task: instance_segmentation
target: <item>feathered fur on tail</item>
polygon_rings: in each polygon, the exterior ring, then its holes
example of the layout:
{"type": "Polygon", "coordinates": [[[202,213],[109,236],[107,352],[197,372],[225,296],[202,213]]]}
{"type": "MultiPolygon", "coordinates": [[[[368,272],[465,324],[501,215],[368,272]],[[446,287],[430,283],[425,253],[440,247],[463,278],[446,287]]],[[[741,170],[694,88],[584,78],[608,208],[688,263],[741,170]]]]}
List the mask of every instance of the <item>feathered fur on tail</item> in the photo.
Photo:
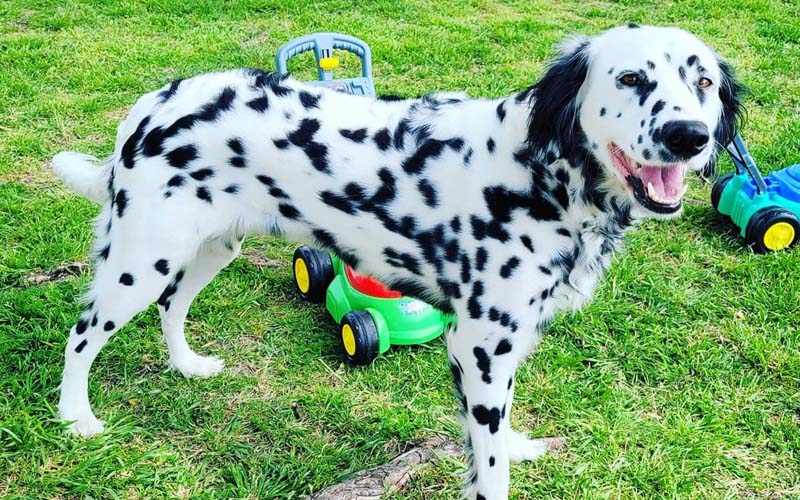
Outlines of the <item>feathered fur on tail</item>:
{"type": "Polygon", "coordinates": [[[108,182],[111,166],[110,161],[103,165],[101,160],[89,155],[67,151],[56,154],[52,161],[52,166],[56,175],[76,193],[96,203],[102,204],[108,200],[108,182]]]}

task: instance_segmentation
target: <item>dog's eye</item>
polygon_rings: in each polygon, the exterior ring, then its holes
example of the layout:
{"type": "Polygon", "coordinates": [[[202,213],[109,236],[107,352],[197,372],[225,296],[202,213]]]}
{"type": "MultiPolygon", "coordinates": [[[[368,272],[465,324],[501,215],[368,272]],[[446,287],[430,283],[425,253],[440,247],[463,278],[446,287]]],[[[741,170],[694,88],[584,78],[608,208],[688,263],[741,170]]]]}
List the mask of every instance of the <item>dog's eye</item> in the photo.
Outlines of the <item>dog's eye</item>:
{"type": "Polygon", "coordinates": [[[623,85],[630,86],[637,86],[640,82],[640,78],[638,74],[632,73],[628,73],[621,76],[620,81],[623,85]]]}
{"type": "Polygon", "coordinates": [[[705,89],[711,86],[713,83],[710,79],[703,77],[699,79],[697,84],[698,88],[705,89]]]}

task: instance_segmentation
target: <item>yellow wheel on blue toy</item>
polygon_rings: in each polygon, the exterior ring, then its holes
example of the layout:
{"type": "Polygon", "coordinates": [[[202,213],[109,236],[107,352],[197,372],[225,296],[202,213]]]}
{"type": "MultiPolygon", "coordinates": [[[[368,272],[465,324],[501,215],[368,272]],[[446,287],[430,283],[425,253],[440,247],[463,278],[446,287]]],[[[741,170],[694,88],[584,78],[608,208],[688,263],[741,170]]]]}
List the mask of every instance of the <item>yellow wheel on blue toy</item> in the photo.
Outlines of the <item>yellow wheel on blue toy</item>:
{"type": "Polygon", "coordinates": [[[766,231],[763,238],[765,247],[772,251],[778,251],[789,247],[796,238],[796,232],[793,226],[786,222],[777,222],[769,227],[766,231]]]}
{"type": "Polygon", "coordinates": [[[761,253],[766,253],[783,250],[797,243],[800,238],[800,221],[791,211],[778,207],[767,207],[759,210],[750,218],[746,230],[746,238],[756,252],[761,253]]]}

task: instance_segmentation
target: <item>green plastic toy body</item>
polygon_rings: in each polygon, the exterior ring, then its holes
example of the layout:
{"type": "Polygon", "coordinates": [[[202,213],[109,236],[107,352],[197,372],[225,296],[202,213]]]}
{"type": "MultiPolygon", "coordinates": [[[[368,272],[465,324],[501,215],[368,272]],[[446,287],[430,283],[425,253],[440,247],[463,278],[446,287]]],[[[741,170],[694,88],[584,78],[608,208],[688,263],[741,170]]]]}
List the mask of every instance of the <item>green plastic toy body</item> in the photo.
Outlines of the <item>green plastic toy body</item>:
{"type": "Polygon", "coordinates": [[[324,300],[327,309],[335,321],[339,323],[343,354],[348,361],[357,365],[369,365],[378,355],[387,351],[391,345],[409,345],[425,343],[441,335],[456,319],[451,315],[445,314],[424,302],[387,289],[384,285],[370,277],[358,274],[335,256],[303,245],[295,251],[293,267],[296,287],[301,296],[308,300],[318,302],[324,300]]]}
{"type": "Polygon", "coordinates": [[[738,134],[728,148],[736,168],[736,173],[724,175],[716,181],[712,190],[712,203],[719,212],[730,217],[740,230],[740,234],[759,254],[785,249],[797,243],[800,238],[800,165],[794,165],[771,173],[763,178],[738,134]]]}

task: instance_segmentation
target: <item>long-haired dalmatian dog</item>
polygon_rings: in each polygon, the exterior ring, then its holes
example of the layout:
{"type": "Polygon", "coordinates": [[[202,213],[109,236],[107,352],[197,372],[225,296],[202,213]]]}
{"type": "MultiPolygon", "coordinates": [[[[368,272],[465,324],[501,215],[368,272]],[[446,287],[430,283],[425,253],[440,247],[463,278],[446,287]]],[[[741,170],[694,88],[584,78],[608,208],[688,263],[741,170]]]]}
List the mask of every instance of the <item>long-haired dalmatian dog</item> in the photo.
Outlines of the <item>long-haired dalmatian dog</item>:
{"type": "Polygon", "coordinates": [[[546,443],[512,431],[509,425],[516,367],[539,340],[543,327],[558,310],[578,308],[589,297],[628,228],[642,217],[672,217],[681,211],[686,172],[712,168],[721,146],[732,140],[739,110],[739,89],[726,64],[704,43],[681,29],[629,26],[568,42],[540,80],[520,93],[501,99],[469,99],[459,95],[435,95],[416,100],[384,101],[332,92],[252,69],[207,74],[175,82],[140,98],[119,128],[113,156],[100,169],[91,157],[65,152],[53,158],[56,173],[77,192],[103,205],[96,226],[94,279],[81,316],[70,332],[58,410],[76,434],[92,435],[104,429],[91,410],[87,391],[89,370],[100,349],[137,313],[157,301],[171,366],[186,376],[207,377],[221,372],[222,360],[195,354],[185,340],[184,321],[194,296],[239,253],[242,239],[251,232],[276,234],[329,249],[358,270],[375,275],[394,289],[425,300],[457,316],[457,326],[446,336],[449,358],[464,417],[470,463],[466,496],[473,499],[496,500],[508,497],[510,461],[531,460],[546,452],[546,443]]]}

